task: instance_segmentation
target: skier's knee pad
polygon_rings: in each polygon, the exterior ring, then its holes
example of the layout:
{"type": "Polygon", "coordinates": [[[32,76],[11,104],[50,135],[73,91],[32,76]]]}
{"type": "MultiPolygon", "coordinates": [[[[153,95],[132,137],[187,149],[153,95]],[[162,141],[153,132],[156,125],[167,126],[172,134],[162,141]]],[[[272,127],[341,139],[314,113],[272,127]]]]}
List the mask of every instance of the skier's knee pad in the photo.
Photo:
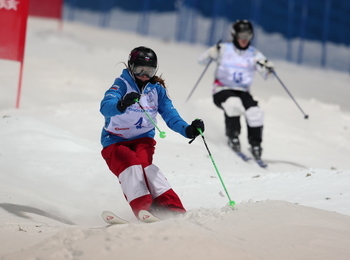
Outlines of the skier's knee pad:
{"type": "Polygon", "coordinates": [[[247,124],[251,127],[258,127],[263,126],[264,118],[264,113],[262,109],[256,106],[252,107],[251,107],[245,111],[245,115],[247,122],[247,124]]]}
{"type": "Polygon", "coordinates": [[[239,116],[244,113],[244,108],[240,98],[236,97],[229,97],[226,101],[221,104],[221,105],[224,110],[226,115],[230,117],[239,116]]]}

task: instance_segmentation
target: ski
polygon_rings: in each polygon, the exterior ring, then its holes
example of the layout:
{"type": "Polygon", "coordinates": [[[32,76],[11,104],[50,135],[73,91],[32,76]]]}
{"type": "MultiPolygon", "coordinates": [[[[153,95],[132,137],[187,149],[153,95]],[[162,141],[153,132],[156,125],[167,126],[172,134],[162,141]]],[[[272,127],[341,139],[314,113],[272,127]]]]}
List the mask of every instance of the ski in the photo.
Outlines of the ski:
{"type": "MultiPolygon", "coordinates": [[[[110,211],[103,211],[102,214],[102,219],[107,223],[112,225],[121,224],[126,224],[130,223],[130,222],[119,217],[117,215],[110,211]]],[[[141,210],[139,213],[139,220],[146,223],[151,223],[160,221],[162,220],[158,218],[151,214],[149,211],[145,210],[141,210]]]]}
{"type": "Polygon", "coordinates": [[[112,225],[117,224],[128,224],[129,222],[119,217],[112,212],[110,211],[103,211],[102,213],[102,217],[105,222],[112,225]]]}
{"type": "Polygon", "coordinates": [[[235,151],[236,154],[244,161],[248,161],[252,159],[253,158],[249,157],[243,153],[241,152],[237,152],[235,151]]]}
{"type": "Polygon", "coordinates": [[[268,166],[263,160],[259,159],[255,160],[256,162],[260,167],[265,168],[268,166]]]}
{"type": "Polygon", "coordinates": [[[229,142],[229,146],[235,154],[239,156],[243,161],[247,161],[251,160],[251,157],[250,157],[246,155],[242,152],[241,153],[240,149],[236,150],[238,149],[234,149],[232,145],[231,146],[229,142]]]}
{"type": "Polygon", "coordinates": [[[140,220],[143,222],[148,223],[158,222],[162,220],[158,218],[151,214],[149,211],[145,210],[141,210],[138,215],[140,220]]]}
{"type": "MultiPolygon", "coordinates": [[[[252,157],[247,156],[247,155],[242,152],[233,151],[244,161],[247,162],[253,159],[252,158],[252,157]]],[[[259,159],[254,159],[255,162],[262,168],[266,168],[268,166],[263,160],[259,159]]]]}

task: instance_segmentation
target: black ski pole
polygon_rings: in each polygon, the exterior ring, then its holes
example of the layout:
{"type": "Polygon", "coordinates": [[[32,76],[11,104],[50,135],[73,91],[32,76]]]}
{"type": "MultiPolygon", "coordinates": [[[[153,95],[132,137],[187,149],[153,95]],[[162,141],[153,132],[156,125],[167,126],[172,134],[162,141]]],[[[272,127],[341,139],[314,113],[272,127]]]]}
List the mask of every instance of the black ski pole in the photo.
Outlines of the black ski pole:
{"type": "Polygon", "coordinates": [[[186,102],[188,101],[198,85],[203,76],[207,70],[210,64],[211,64],[213,60],[211,57],[210,59],[202,73],[194,86],[191,91],[189,95],[186,100],[186,102]]]}
{"type": "MultiPolygon", "coordinates": [[[[212,63],[213,59],[211,57],[210,59],[202,73],[198,79],[196,83],[192,89],[189,95],[186,100],[186,102],[188,101],[197,87],[202,78],[210,65],[212,63]]],[[[217,43],[216,45],[218,49],[220,48],[219,45],[222,40],[220,39],[217,43]]]]}
{"type": "Polygon", "coordinates": [[[308,119],[309,116],[306,114],[304,112],[297,102],[296,101],[285,85],[283,83],[279,77],[278,77],[277,73],[273,70],[271,71],[280,83],[282,86],[286,91],[297,106],[304,116],[304,119],[308,119]]]}

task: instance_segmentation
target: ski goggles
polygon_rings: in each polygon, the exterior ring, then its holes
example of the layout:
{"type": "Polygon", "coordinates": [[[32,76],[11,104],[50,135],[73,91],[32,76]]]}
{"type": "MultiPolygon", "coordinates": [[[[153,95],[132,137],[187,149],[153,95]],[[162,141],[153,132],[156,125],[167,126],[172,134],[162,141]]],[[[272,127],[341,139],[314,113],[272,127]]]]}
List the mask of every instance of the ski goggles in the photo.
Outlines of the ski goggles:
{"type": "Polygon", "coordinates": [[[253,33],[249,31],[245,31],[247,32],[241,32],[237,33],[237,39],[246,40],[250,41],[253,37],[253,33]]]}
{"type": "Polygon", "coordinates": [[[136,66],[132,68],[132,71],[134,75],[139,77],[143,76],[147,76],[148,78],[152,78],[156,73],[157,68],[156,67],[142,66],[136,66]]]}

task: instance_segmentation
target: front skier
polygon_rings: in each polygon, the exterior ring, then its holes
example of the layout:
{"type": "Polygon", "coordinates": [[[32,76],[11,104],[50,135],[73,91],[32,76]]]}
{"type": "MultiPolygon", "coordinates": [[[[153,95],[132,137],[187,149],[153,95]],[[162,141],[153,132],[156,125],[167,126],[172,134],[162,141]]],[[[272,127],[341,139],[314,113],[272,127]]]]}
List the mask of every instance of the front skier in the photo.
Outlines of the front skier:
{"type": "Polygon", "coordinates": [[[157,166],[153,163],[156,141],[154,141],[156,116],[159,112],[169,128],[187,138],[194,138],[200,134],[198,130],[204,131],[204,122],[199,119],[194,120],[190,126],[180,116],[178,112],[173,106],[172,102],[167,94],[164,81],[161,77],[156,76],[158,65],[156,53],[152,49],[141,46],[132,50],[129,56],[127,68],[123,70],[121,76],[115,79],[114,84],[107,90],[101,103],[100,110],[105,119],[105,123],[101,137],[103,149],[101,153],[109,168],[118,178],[123,192],[136,217],[141,219],[140,211],[146,211],[155,212],[162,211],[182,213],[186,212],[178,195],[174,192],[166,178],[157,166]]]}

